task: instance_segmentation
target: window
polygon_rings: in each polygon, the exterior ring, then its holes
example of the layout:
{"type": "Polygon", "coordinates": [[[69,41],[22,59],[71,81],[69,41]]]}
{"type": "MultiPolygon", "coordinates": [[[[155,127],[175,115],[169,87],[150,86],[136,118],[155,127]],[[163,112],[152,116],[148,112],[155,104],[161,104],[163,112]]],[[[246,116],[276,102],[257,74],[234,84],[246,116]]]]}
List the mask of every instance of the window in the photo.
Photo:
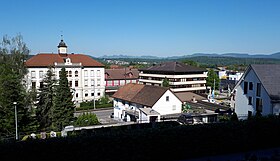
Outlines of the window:
{"type": "Polygon", "coordinates": [[[166,96],[166,102],[170,101],[169,100],[169,96],[166,96]]]}
{"type": "Polygon", "coordinates": [[[100,92],[98,92],[97,95],[100,96],[100,92]]]}
{"type": "Polygon", "coordinates": [[[40,82],[40,88],[43,88],[43,82],[40,82]]]}
{"type": "Polygon", "coordinates": [[[256,98],[256,109],[258,112],[262,112],[262,99],[258,98],[256,98]]]}
{"type": "Polygon", "coordinates": [[[100,77],[100,70],[97,70],[97,76],[100,77]]]}
{"type": "Polygon", "coordinates": [[[94,92],[93,93],[92,91],[91,96],[94,96],[94,92]]]}
{"type": "Polygon", "coordinates": [[[84,85],[85,86],[87,87],[88,85],[88,80],[85,80],[84,85]]]}
{"type": "Polygon", "coordinates": [[[257,85],[256,96],[260,97],[261,95],[261,83],[257,83],[257,85]]]}
{"type": "Polygon", "coordinates": [[[87,77],[88,77],[88,71],[86,69],[84,72],[84,76],[87,77]]]}
{"type": "Polygon", "coordinates": [[[253,82],[249,82],[249,90],[253,90],[253,82]]]}
{"type": "Polygon", "coordinates": [[[68,73],[68,77],[72,77],[72,71],[69,71],[68,73]]]}
{"type": "Polygon", "coordinates": [[[108,80],[107,82],[107,86],[112,86],[112,81],[108,80]]]}
{"type": "Polygon", "coordinates": [[[122,85],[120,86],[125,85],[125,80],[120,80],[120,85],[122,85]]]}
{"type": "Polygon", "coordinates": [[[75,87],[78,87],[78,81],[75,81],[75,87]]]}
{"type": "Polygon", "coordinates": [[[176,105],[173,105],[172,108],[172,110],[176,110],[176,105]]]}
{"type": "Polygon", "coordinates": [[[69,87],[72,87],[72,81],[69,81],[69,87]]]}
{"type": "Polygon", "coordinates": [[[36,82],[32,82],[32,89],[36,89],[36,82]]]}
{"type": "Polygon", "coordinates": [[[95,83],[93,79],[91,79],[91,86],[95,86],[95,83]]]}
{"type": "Polygon", "coordinates": [[[248,86],[248,82],[244,81],[244,94],[247,94],[248,86]]]}
{"type": "Polygon", "coordinates": [[[39,71],[39,78],[43,78],[43,71],[39,71]]]}
{"type": "Polygon", "coordinates": [[[114,86],[118,86],[119,85],[119,81],[118,80],[114,80],[114,86]]]}
{"type": "Polygon", "coordinates": [[[248,97],[248,105],[252,105],[252,97],[248,97]]]}
{"type": "Polygon", "coordinates": [[[36,75],[35,71],[31,71],[31,78],[35,78],[36,76],[36,75]]]}
{"type": "Polygon", "coordinates": [[[93,77],[94,75],[94,70],[91,70],[90,72],[90,76],[93,77]]]}
{"type": "Polygon", "coordinates": [[[78,71],[75,71],[75,77],[78,77],[78,71]]]}
{"type": "Polygon", "coordinates": [[[76,93],[76,99],[78,97],[78,93],[76,93]]]}
{"type": "Polygon", "coordinates": [[[88,93],[85,93],[85,97],[88,97],[88,93]]]}
{"type": "Polygon", "coordinates": [[[101,82],[100,79],[97,79],[97,86],[100,86],[101,82]]]}

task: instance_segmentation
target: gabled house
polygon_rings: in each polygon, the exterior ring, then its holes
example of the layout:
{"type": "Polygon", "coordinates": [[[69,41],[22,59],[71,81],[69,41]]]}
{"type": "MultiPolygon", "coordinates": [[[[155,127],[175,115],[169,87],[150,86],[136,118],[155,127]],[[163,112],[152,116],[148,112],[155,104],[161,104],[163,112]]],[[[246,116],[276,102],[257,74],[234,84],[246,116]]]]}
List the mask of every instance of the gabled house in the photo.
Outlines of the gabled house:
{"type": "Polygon", "coordinates": [[[231,106],[235,111],[239,119],[245,119],[249,116],[255,115],[259,113],[263,116],[272,114],[279,115],[280,109],[280,64],[254,64],[248,66],[245,72],[239,81],[234,88],[231,99],[231,106]]]}
{"type": "Polygon", "coordinates": [[[113,94],[122,86],[129,83],[138,83],[138,79],[139,73],[138,69],[127,68],[124,68],[120,69],[105,69],[105,80],[106,84],[105,88],[105,92],[107,95],[111,95],[113,94]]]}
{"type": "Polygon", "coordinates": [[[149,85],[137,84],[130,83],[122,87],[112,96],[114,99],[114,118],[119,119],[126,121],[133,121],[141,123],[148,122],[159,121],[161,116],[171,114],[181,113],[182,107],[182,102],[169,88],[149,85]]]}

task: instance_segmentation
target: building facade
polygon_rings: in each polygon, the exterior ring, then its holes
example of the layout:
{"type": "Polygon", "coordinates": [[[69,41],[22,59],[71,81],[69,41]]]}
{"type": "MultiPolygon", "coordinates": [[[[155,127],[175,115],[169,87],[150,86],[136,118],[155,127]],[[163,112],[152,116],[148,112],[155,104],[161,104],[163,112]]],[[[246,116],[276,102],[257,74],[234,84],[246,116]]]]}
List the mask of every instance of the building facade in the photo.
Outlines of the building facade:
{"type": "Polygon", "coordinates": [[[182,103],[180,99],[171,91],[167,88],[163,87],[154,86],[139,84],[134,84],[130,83],[122,87],[113,95],[114,101],[114,118],[123,120],[128,121],[133,121],[141,123],[160,121],[160,117],[165,115],[181,113],[182,109],[182,103]]]}
{"type": "Polygon", "coordinates": [[[131,83],[138,83],[138,79],[139,73],[138,69],[124,68],[120,69],[105,69],[105,83],[106,81],[105,93],[111,96],[112,95],[121,87],[126,84],[131,83]]]}
{"type": "Polygon", "coordinates": [[[248,66],[244,74],[234,88],[231,99],[231,106],[235,111],[239,119],[246,119],[251,116],[255,115],[258,113],[264,116],[272,114],[279,115],[280,109],[280,86],[279,82],[280,74],[280,65],[276,64],[254,64],[248,66]]]}
{"type": "Polygon", "coordinates": [[[28,70],[26,77],[27,90],[34,89],[39,89],[46,74],[49,69],[51,69],[55,76],[55,79],[59,80],[59,74],[60,70],[64,67],[67,73],[68,82],[71,89],[73,93],[73,100],[76,103],[98,99],[104,95],[105,89],[104,65],[95,60],[88,56],[83,54],[73,54],[75,53],[67,54],[67,47],[64,41],[62,39],[58,46],[58,54],[50,53],[52,54],[44,53],[40,53],[32,57],[26,61],[26,66],[28,70]]]}
{"type": "Polygon", "coordinates": [[[139,69],[139,83],[142,84],[158,86],[162,86],[163,81],[165,78],[169,81],[169,85],[170,89],[174,92],[186,92],[205,93],[207,89],[206,86],[207,70],[205,69],[200,68],[188,65],[186,65],[180,62],[163,62],[165,63],[158,64],[145,69],[139,69]]]}

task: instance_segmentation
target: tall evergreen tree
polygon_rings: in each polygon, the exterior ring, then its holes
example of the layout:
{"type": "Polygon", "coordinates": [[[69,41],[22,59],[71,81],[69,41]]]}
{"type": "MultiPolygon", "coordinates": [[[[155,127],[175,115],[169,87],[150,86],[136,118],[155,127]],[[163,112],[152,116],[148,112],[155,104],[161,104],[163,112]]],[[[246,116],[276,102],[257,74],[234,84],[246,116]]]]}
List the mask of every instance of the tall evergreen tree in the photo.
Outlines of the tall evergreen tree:
{"type": "Polygon", "coordinates": [[[37,106],[36,115],[37,119],[39,123],[39,129],[42,130],[50,130],[51,128],[53,113],[52,109],[53,107],[53,103],[55,91],[55,87],[56,80],[54,79],[54,75],[51,68],[47,71],[46,77],[43,80],[43,84],[40,88],[39,90],[38,101],[36,105],[37,106]]]}
{"type": "Polygon", "coordinates": [[[66,73],[65,68],[62,68],[59,75],[59,83],[57,87],[56,88],[56,95],[54,99],[53,115],[53,119],[52,121],[54,129],[59,130],[60,130],[65,126],[69,125],[74,116],[74,104],[72,100],[73,96],[69,86],[68,80],[66,76],[66,73]]]}
{"type": "Polygon", "coordinates": [[[210,69],[208,72],[206,80],[206,86],[210,86],[212,90],[215,86],[215,90],[218,89],[219,89],[220,81],[219,77],[215,72],[213,69],[210,69]],[[215,81],[215,85],[214,83],[215,81]]]}
{"type": "Polygon", "coordinates": [[[12,38],[5,36],[0,44],[0,137],[9,137],[14,136],[15,132],[15,105],[12,103],[16,102],[18,126],[19,133],[27,131],[29,126],[31,122],[30,115],[31,117],[28,101],[26,98],[28,94],[27,94],[25,86],[23,79],[27,71],[24,64],[26,60],[29,53],[29,50],[23,40],[22,35],[17,35],[16,37],[12,38]]]}

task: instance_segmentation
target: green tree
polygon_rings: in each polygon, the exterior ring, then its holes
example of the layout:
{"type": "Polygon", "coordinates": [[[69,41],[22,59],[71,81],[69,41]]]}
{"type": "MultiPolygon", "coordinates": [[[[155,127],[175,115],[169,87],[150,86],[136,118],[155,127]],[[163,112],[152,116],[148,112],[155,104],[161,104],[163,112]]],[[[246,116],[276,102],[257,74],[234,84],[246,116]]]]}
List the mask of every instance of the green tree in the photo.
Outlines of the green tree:
{"type": "Polygon", "coordinates": [[[215,90],[219,89],[220,81],[219,77],[216,72],[212,69],[211,68],[208,72],[206,80],[206,86],[210,86],[212,90],[214,87],[215,86],[215,90]],[[214,84],[215,81],[215,85],[214,84]]]}
{"type": "Polygon", "coordinates": [[[100,124],[100,122],[98,120],[97,116],[95,114],[87,113],[83,113],[83,114],[79,116],[75,122],[75,125],[78,126],[87,126],[100,124]]]}
{"type": "Polygon", "coordinates": [[[169,80],[165,77],[163,81],[162,82],[162,86],[165,87],[169,87],[169,80]]]}
{"type": "Polygon", "coordinates": [[[24,64],[30,52],[26,45],[23,41],[23,37],[20,35],[10,38],[8,36],[4,36],[2,41],[0,44],[0,139],[3,137],[10,137],[14,136],[15,132],[15,106],[12,102],[16,102],[17,113],[18,127],[19,133],[23,133],[27,131],[29,126],[31,122],[30,115],[31,117],[28,101],[26,98],[28,94],[25,87],[24,76],[27,72],[24,64]]]}
{"type": "Polygon", "coordinates": [[[99,101],[98,100],[99,104],[108,104],[110,101],[109,97],[107,96],[109,95],[104,95],[106,96],[101,97],[99,101]]]}
{"type": "Polygon", "coordinates": [[[56,85],[56,93],[54,98],[53,115],[52,121],[52,125],[55,130],[62,130],[63,127],[69,125],[72,120],[73,120],[74,116],[74,108],[75,108],[74,104],[72,100],[73,96],[69,86],[68,80],[66,74],[65,68],[62,68],[59,75],[59,83],[57,87],[56,85]]]}
{"type": "Polygon", "coordinates": [[[53,113],[52,109],[53,105],[55,90],[54,88],[56,81],[54,78],[54,75],[51,68],[48,69],[46,76],[43,80],[43,82],[42,86],[40,86],[38,98],[37,97],[38,102],[36,104],[37,108],[36,112],[36,116],[39,123],[39,129],[42,130],[50,130],[52,121],[53,113]]]}
{"type": "Polygon", "coordinates": [[[199,64],[195,61],[187,59],[186,59],[182,61],[183,63],[189,65],[199,67],[199,64]]]}

